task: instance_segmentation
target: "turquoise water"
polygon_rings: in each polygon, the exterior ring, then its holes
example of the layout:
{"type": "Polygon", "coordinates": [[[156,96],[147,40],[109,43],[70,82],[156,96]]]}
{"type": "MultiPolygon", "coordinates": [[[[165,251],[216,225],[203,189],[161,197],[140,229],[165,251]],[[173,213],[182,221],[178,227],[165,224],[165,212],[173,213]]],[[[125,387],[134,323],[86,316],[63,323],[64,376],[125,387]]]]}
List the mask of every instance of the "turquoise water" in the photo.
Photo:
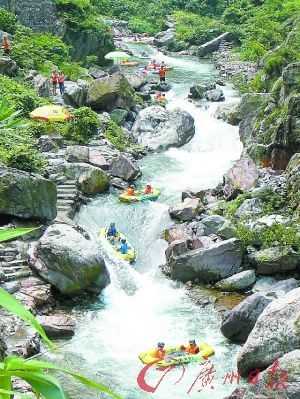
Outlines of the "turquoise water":
{"type": "MultiPolygon", "coordinates": [[[[160,273],[159,266],[165,262],[164,252],[167,244],[161,239],[162,231],[171,224],[168,214],[169,205],[180,201],[182,190],[190,189],[197,190],[215,186],[221,179],[223,174],[240,155],[242,149],[236,128],[213,118],[217,104],[197,106],[187,100],[188,88],[195,82],[200,82],[212,77],[215,73],[213,66],[190,57],[167,57],[159,53],[153,53],[157,59],[162,59],[175,68],[168,76],[173,88],[168,94],[168,108],[180,107],[190,112],[195,118],[196,134],[192,141],[184,147],[146,157],[139,163],[143,173],[140,185],[150,182],[163,190],[158,202],[129,205],[119,203],[115,192],[99,197],[81,209],[76,221],[96,237],[101,226],[106,226],[113,220],[138,251],[138,259],[134,267],[115,260],[109,248],[102,242],[101,247],[113,281],[104,291],[99,300],[82,311],[75,336],[63,349],[57,358],[86,373],[99,378],[126,399],[144,398],[167,399],[199,398],[208,399],[221,399],[234,389],[232,385],[223,384],[224,375],[235,368],[236,346],[229,344],[219,332],[220,317],[213,307],[200,308],[193,304],[187,297],[183,288],[178,283],[169,281],[160,273]],[[196,364],[187,366],[183,379],[176,384],[182,372],[181,367],[169,374],[153,394],[146,393],[138,387],[136,380],[142,366],[138,359],[139,353],[152,347],[159,341],[164,341],[168,346],[187,342],[191,338],[208,342],[215,347],[216,355],[212,359],[216,372],[212,384],[215,388],[203,388],[201,380],[196,383],[193,390],[188,394],[189,389],[202,369],[196,364]]],[[[77,386],[68,386],[72,398],[92,398],[106,397],[92,392],[83,393],[77,386]]],[[[231,87],[225,87],[226,102],[237,102],[237,96],[231,87]]],[[[153,369],[147,376],[147,381],[155,384],[162,372],[153,369]]],[[[146,47],[130,45],[137,53],[146,47]]],[[[150,52],[155,52],[150,48],[145,48],[150,52]]]]}

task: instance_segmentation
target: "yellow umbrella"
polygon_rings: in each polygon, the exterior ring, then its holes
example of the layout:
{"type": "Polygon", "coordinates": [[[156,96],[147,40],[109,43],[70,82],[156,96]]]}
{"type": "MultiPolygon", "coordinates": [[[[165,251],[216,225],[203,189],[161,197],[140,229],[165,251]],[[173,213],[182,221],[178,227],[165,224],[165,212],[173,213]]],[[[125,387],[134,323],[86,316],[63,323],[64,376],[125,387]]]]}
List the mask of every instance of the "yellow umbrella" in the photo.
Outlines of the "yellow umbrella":
{"type": "Polygon", "coordinates": [[[47,105],[35,109],[35,110],[30,113],[30,117],[33,119],[37,120],[53,122],[60,122],[68,120],[72,117],[68,110],[61,106],[57,105],[47,105]]]}

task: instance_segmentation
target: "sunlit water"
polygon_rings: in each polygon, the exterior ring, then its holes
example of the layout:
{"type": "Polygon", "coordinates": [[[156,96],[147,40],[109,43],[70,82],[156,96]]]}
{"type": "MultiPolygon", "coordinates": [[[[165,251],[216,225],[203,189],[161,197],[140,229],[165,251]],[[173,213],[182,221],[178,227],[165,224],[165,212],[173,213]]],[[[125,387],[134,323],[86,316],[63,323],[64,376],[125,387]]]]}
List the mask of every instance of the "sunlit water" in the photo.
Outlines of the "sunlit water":
{"type": "MultiPolygon", "coordinates": [[[[223,375],[235,369],[235,358],[237,347],[229,344],[219,332],[220,317],[212,307],[200,308],[193,304],[179,284],[168,280],[159,272],[159,266],[165,262],[164,252],[167,244],[160,238],[163,230],[171,224],[168,214],[169,205],[179,201],[183,190],[196,190],[215,186],[221,179],[223,174],[240,155],[241,149],[237,129],[213,118],[217,104],[204,104],[197,106],[187,100],[188,89],[193,83],[208,80],[215,72],[213,66],[188,57],[166,57],[144,46],[130,45],[135,51],[146,50],[152,52],[156,59],[164,60],[175,69],[167,76],[173,87],[167,95],[169,108],[179,107],[190,112],[195,119],[196,135],[190,143],[179,149],[171,149],[167,152],[146,157],[140,163],[143,175],[140,185],[149,182],[163,190],[159,201],[130,206],[119,203],[116,192],[100,197],[81,209],[76,221],[96,237],[100,227],[108,225],[110,221],[115,221],[120,230],[125,233],[138,252],[138,259],[134,267],[117,262],[107,246],[102,242],[102,250],[111,275],[111,284],[105,289],[98,302],[85,311],[79,323],[75,336],[63,349],[59,356],[65,362],[87,373],[95,374],[124,398],[129,399],[152,397],[156,399],[209,398],[221,399],[234,389],[232,385],[223,384],[223,375]],[[216,371],[212,384],[214,388],[203,388],[201,378],[191,392],[187,393],[201,369],[197,364],[187,366],[182,380],[175,385],[183,370],[179,368],[168,375],[154,394],[145,393],[138,386],[136,380],[142,366],[138,359],[138,353],[152,347],[159,341],[164,341],[168,346],[183,343],[194,337],[200,341],[205,341],[214,346],[216,354],[212,360],[216,371]]],[[[79,392],[77,387],[70,390],[73,398],[87,398],[106,397],[91,392],[87,395],[79,392]]],[[[237,102],[237,96],[230,87],[225,87],[226,102],[237,102]]],[[[155,385],[161,373],[153,369],[147,380],[155,385]]]]}

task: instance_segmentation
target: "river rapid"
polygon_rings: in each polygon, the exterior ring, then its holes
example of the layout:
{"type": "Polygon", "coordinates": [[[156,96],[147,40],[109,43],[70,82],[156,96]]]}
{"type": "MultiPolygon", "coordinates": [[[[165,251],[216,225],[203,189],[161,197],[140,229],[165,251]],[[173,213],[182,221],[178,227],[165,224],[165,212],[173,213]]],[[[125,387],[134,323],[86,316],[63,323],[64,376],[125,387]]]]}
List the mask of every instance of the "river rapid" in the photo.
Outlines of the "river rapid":
{"type": "MultiPolygon", "coordinates": [[[[195,119],[196,133],[191,142],[179,149],[171,149],[163,153],[150,155],[139,161],[143,175],[138,185],[150,182],[163,191],[158,201],[129,206],[118,202],[116,190],[107,195],[100,196],[87,205],[82,207],[75,221],[96,238],[100,227],[115,221],[119,229],[126,234],[138,253],[138,260],[133,267],[115,260],[109,250],[102,244],[103,255],[111,275],[111,283],[93,305],[83,307],[75,335],[53,359],[59,359],[64,363],[91,376],[95,376],[125,399],[138,399],[142,398],[169,399],[197,398],[202,399],[222,399],[234,389],[234,385],[222,383],[226,373],[235,370],[237,346],[228,343],[219,331],[220,317],[212,306],[202,308],[193,304],[180,284],[171,281],[161,274],[159,266],[164,264],[166,244],[160,237],[163,230],[172,224],[168,214],[168,206],[180,201],[182,190],[197,190],[213,187],[221,181],[223,175],[240,155],[242,148],[236,128],[214,118],[214,114],[219,104],[207,103],[198,106],[188,101],[187,96],[191,84],[211,79],[216,73],[213,64],[191,57],[165,56],[152,48],[131,44],[133,52],[151,51],[156,59],[163,60],[174,68],[168,75],[168,80],[172,85],[172,90],[167,93],[168,108],[180,107],[191,113],[195,119]],[[159,340],[170,346],[185,343],[191,338],[207,342],[215,348],[216,354],[211,360],[216,370],[212,383],[203,388],[201,377],[188,394],[189,389],[201,371],[200,364],[189,364],[181,381],[176,383],[182,372],[181,367],[169,373],[153,395],[142,391],[136,381],[142,365],[138,359],[138,354],[156,345],[159,340]]],[[[74,385],[68,388],[72,397],[90,399],[106,397],[93,392],[83,393],[74,385]]],[[[234,103],[239,99],[231,86],[225,86],[224,91],[227,103],[234,103]]],[[[147,374],[147,383],[155,385],[162,373],[154,369],[147,374]]]]}

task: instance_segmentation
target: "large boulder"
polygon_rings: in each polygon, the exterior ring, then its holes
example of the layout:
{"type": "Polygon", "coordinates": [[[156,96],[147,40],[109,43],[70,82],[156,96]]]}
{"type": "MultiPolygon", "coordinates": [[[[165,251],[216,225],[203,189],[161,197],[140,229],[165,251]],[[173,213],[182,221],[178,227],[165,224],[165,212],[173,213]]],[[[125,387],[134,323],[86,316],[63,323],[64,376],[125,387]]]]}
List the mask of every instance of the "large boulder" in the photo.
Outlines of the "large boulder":
{"type": "Polygon", "coordinates": [[[130,159],[123,155],[119,155],[116,159],[113,160],[111,167],[111,172],[112,176],[119,177],[126,181],[131,181],[136,179],[140,174],[141,173],[139,167],[134,164],[130,159]]]}
{"type": "Polygon", "coordinates": [[[209,216],[204,217],[201,221],[202,225],[204,225],[204,233],[205,235],[218,234],[219,230],[224,226],[224,224],[229,221],[222,216],[214,214],[209,216]]]}
{"type": "Polygon", "coordinates": [[[285,94],[287,95],[293,91],[297,90],[299,89],[300,81],[300,62],[296,62],[288,65],[284,68],[282,75],[284,88],[285,88],[285,94]]]}
{"type": "Polygon", "coordinates": [[[118,73],[114,73],[113,75],[99,79],[93,80],[90,84],[88,88],[87,99],[87,104],[97,111],[107,111],[109,112],[116,108],[120,108],[129,109],[135,104],[134,95],[134,91],[127,80],[122,74],[118,73]]]}
{"type": "Polygon", "coordinates": [[[158,46],[159,47],[167,47],[171,45],[175,42],[175,30],[174,28],[170,28],[165,31],[163,31],[157,34],[154,39],[154,45],[158,46]]]}
{"type": "Polygon", "coordinates": [[[252,383],[247,388],[242,399],[254,399],[262,398],[279,399],[283,398],[292,399],[298,399],[300,396],[300,382],[299,378],[300,362],[300,350],[296,349],[275,360],[266,370],[259,374],[258,381],[254,378],[252,383]]]}
{"type": "Polygon", "coordinates": [[[229,39],[231,35],[229,32],[225,32],[216,38],[211,40],[212,41],[207,42],[199,47],[198,50],[198,56],[201,57],[205,57],[213,52],[217,51],[218,50],[221,43],[222,42],[228,40],[230,40],[229,39]]]}
{"type": "Polygon", "coordinates": [[[109,163],[104,156],[101,151],[96,148],[98,147],[90,147],[89,150],[89,163],[104,170],[108,170],[109,168],[109,163]]]}
{"type": "Polygon", "coordinates": [[[206,83],[194,84],[190,89],[189,98],[196,99],[202,99],[205,97],[205,93],[209,90],[212,90],[216,88],[216,84],[212,82],[210,82],[206,83]]]}
{"type": "Polygon", "coordinates": [[[255,293],[245,299],[231,310],[226,312],[223,317],[221,328],[221,331],[224,336],[232,341],[241,343],[246,341],[250,333],[254,327],[257,320],[260,315],[267,306],[271,303],[274,298],[270,296],[270,297],[262,293],[255,293]]]}
{"type": "Polygon", "coordinates": [[[224,189],[224,194],[226,198],[231,199],[237,191],[248,191],[255,186],[258,179],[258,170],[255,164],[252,159],[244,155],[240,160],[238,160],[226,174],[224,177],[225,181],[224,189]]]}
{"type": "Polygon", "coordinates": [[[256,280],[256,276],[254,270],[247,270],[236,274],[226,279],[222,280],[216,284],[216,287],[221,290],[230,292],[231,291],[245,291],[252,287],[256,280]]]}
{"type": "Polygon", "coordinates": [[[52,224],[46,231],[40,240],[36,250],[36,255],[37,259],[34,266],[39,275],[57,289],[63,294],[68,295],[78,294],[83,291],[90,291],[99,293],[110,281],[109,275],[100,251],[100,247],[96,241],[88,239],[81,233],[72,226],[65,224],[52,224]]]}
{"type": "Polygon", "coordinates": [[[223,92],[221,89],[217,88],[218,89],[209,90],[205,93],[205,97],[208,101],[215,102],[220,102],[225,100],[225,97],[223,92]]]}
{"type": "Polygon", "coordinates": [[[5,56],[0,56],[0,74],[7,75],[7,76],[12,77],[16,75],[18,68],[16,62],[14,61],[9,57],[5,56]]]}
{"type": "Polygon", "coordinates": [[[132,134],[138,143],[148,147],[156,151],[162,151],[167,149],[170,147],[179,147],[189,142],[193,137],[195,133],[194,119],[188,112],[177,109],[172,111],[171,112],[160,106],[153,106],[146,108],[139,113],[132,130],[132,134]]]}
{"type": "Polygon", "coordinates": [[[263,211],[263,203],[261,199],[257,198],[253,198],[249,199],[246,199],[240,206],[237,210],[235,214],[236,217],[241,218],[253,217],[253,216],[261,214],[263,211]]]}
{"type": "Polygon", "coordinates": [[[109,189],[110,181],[108,174],[103,170],[96,167],[90,168],[83,174],[78,178],[78,186],[80,190],[83,194],[89,195],[93,195],[103,193],[109,189]]]}
{"type": "Polygon", "coordinates": [[[26,219],[53,220],[56,216],[56,185],[51,181],[46,179],[41,176],[11,168],[0,166],[0,214],[8,215],[26,219]]]}
{"type": "Polygon", "coordinates": [[[204,210],[203,204],[201,202],[198,198],[186,198],[183,202],[176,206],[171,207],[169,210],[169,215],[170,213],[171,218],[182,221],[183,222],[190,221],[192,220],[204,210]]]}
{"type": "Polygon", "coordinates": [[[86,105],[88,87],[88,83],[86,81],[82,80],[78,80],[77,82],[70,81],[66,81],[65,84],[64,101],[67,105],[70,105],[76,107],[81,107],[85,105],[86,105]]]}
{"type": "Polygon", "coordinates": [[[38,316],[38,320],[42,326],[49,337],[52,338],[70,337],[74,335],[75,331],[75,326],[76,324],[74,318],[66,314],[59,313],[57,314],[38,316]]]}
{"type": "Polygon", "coordinates": [[[89,148],[85,146],[77,145],[73,145],[67,147],[65,156],[67,161],[70,162],[85,163],[89,162],[89,148]]]}
{"type": "Polygon", "coordinates": [[[291,159],[288,165],[287,169],[288,183],[287,187],[288,191],[288,198],[290,206],[295,210],[297,210],[299,215],[300,215],[300,153],[296,153],[291,159]]]}
{"type": "Polygon", "coordinates": [[[34,76],[32,80],[32,83],[39,96],[48,98],[49,96],[50,98],[50,80],[42,75],[38,74],[34,76]]]}
{"type": "Polygon", "coordinates": [[[300,253],[296,251],[291,247],[287,246],[283,247],[273,247],[254,252],[249,257],[251,264],[257,269],[257,274],[268,275],[272,275],[278,273],[284,273],[295,270],[300,266],[300,253]]]}
{"type": "Polygon", "coordinates": [[[263,369],[271,365],[276,359],[293,350],[300,347],[299,321],[300,307],[300,287],[291,291],[281,298],[277,299],[270,304],[268,306],[259,317],[243,348],[240,350],[237,361],[238,369],[242,376],[247,376],[251,370],[258,369],[263,369]]]}
{"type": "Polygon", "coordinates": [[[175,256],[169,259],[169,266],[172,279],[186,282],[192,280],[198,279],[203,282],[216,282],[222,279],[229,277],[238,272],[242,261],[242,250],[240,242],[235,238],[216,243],[207,248],[200,248],[189,252],[180,256],[175,256]]]}

